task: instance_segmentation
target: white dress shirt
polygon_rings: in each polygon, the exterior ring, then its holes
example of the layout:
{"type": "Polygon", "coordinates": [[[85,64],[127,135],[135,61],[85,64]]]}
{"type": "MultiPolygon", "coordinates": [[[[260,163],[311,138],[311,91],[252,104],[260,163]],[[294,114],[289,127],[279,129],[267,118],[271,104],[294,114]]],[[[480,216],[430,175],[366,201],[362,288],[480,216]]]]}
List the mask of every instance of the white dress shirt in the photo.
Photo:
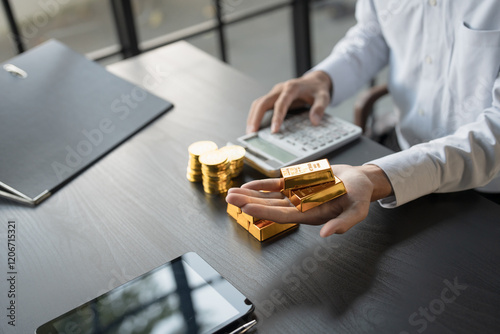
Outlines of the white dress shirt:
{"type": "Polygon", "coordinates": [[[336,105],[355,93],[384,67],[389,64],[388,86],[399,116],[399,123],[396,129],[399,143],[403,151],[369,162],[377,165],[384,170],[393,186],[395,196],[381,200],[382,205],[389,207],[397,206],[429,193],[457,191],[489,185],[485,190],[500,192],[500,178],[496,178],[500,169],[500,0],[359,0],[356,9],[356,18],[358,22],[335,47],[330,55],[313,69],[323,71],[330,75],[334,86],[332,104],[336,105]]]}

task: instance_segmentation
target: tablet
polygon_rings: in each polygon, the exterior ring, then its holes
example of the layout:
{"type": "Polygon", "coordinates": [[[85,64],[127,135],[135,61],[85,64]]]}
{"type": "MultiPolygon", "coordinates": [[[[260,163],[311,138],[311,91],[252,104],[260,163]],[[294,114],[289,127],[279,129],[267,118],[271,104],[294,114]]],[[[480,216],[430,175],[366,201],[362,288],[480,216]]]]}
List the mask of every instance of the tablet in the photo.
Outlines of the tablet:
{"type": "Polygon", "coordinates": [[[88,302],[42,325],[36,330],[35,334],[90,333],[158,333],[164,334],[177,333],[216,333],[229,330],[243,323],[238,321],[246,320],[254,308],[251,302],[196,253],[187,253],[88,302]]]}

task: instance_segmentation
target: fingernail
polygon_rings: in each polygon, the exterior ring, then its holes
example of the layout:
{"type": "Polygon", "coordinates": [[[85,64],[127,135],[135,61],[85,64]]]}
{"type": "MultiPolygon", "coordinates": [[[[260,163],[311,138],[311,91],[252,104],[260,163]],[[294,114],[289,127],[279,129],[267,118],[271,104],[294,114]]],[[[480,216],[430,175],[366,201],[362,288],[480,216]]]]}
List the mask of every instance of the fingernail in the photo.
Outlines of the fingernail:
{"type": "Polygon", "coordinates": [[[248,127],[247,125],[246,132],[247,134],[251,133],[256,132],[256,130],[254,126],[249,125],[248,127]]]}
{"type": "Polygon", "coordinates": [[[271,127],[271,132],[274,133],[278,132],[279,130],[279,128],[277,124],[273,123],[271,127]]]}

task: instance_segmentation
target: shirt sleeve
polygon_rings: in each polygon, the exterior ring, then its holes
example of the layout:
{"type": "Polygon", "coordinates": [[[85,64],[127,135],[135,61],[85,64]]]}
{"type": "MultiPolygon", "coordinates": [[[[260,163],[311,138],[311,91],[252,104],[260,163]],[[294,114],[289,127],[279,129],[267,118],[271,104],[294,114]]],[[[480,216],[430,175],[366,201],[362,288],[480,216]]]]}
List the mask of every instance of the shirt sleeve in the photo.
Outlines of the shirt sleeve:
{"type": "Polygon", "coordinates": [[[345,37],[335,46],[331,54],[311,70],[321,70],[329,75],[333,84],[333,94],[331,104],[335,106],[356,93],[388,63],[389,55],[389,49],[384,39],[373,2],[369,0],[358,0],[356,7],[356,16],[357,24],[349,30],[345,37]]]}
{"type": "Polygon", "coordinates": [[[392,184],[394,195],[378,202],[385,207],[396,207],[422,196],[435,192],[454,192],[484,186],[496,176],[500,170],[500,75],[498,75],[492,88],[493,101],[491,107],[487,108],[478,116],[474,122],[461,126],[453,134],[412,147],[406,150],[383,157],[369,162],[378,166],[383,169],[392,184]]]}

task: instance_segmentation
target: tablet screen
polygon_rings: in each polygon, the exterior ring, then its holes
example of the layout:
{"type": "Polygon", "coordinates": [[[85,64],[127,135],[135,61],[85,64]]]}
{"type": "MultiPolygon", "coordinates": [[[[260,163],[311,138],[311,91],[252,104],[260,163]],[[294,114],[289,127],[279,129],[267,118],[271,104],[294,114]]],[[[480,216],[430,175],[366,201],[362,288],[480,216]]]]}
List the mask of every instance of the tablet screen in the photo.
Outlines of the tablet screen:
{"type": "Polygon", "coordinates": [[[188,253],[129,282],[57,318],[42,326],[36,332],[40,334],[51,333],[160,333],[211,333],[234,321],[250,311],[250,306],[244,302],[245,298],[219,274],[199,258],[195,258],[194,253],[188,253]]]}

